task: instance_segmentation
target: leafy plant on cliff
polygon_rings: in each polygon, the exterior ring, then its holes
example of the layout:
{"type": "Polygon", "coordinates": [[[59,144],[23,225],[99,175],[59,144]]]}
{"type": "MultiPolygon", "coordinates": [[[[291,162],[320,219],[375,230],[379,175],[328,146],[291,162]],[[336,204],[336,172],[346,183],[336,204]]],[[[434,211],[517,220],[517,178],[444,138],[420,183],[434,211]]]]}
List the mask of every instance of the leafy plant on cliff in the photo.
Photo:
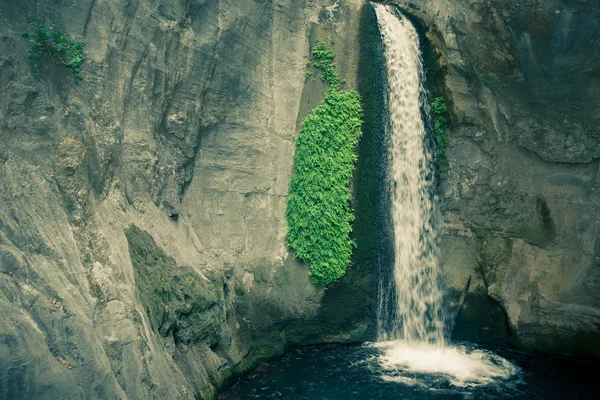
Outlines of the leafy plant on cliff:
{"type": "Polygon", "coordinates": [[[350,265],[352,250],[354,243],[349,236],[352,230],[351,224],[354,218],[350,204],[350,193],[349,184],[357,157],[355,151],[361,136],[362,110],[359,94],[354,90],[340,91],[341,78],[335,73],[332,61],[335,56],[332,50],[328,49],[319,41],[312,50],[312,57],[315,61],[313,65],[322,72],[322,79],[330,85],[323,102],[309,113],[303,123],[296,140],[296,151],[294,159],[294,172],[291,179],[286,214],[288,225],[287,239],[297,258],[310,262],[310,275],[315,284],[324,286],[339,279],[350,265]]]}
{"type": "Polygon", "coordinates": [[[31,68],[34,73],[39,72],[39,63],[43,56],[49,60],[58,62],[71,69],[75,77],[75,82],[78,83],[82,78],[80,71],[80,67],[86,58],[85,53],[85,43],[81,41],[71,41],[64,32],[56,29],[50,29],[41,21],[37,19],[28,18],[29,30],[23,34],[23,37],[28,40],[31,44],[29,48],[29,56],[31,68]]]}
{"type": "Polygon", "coordinates": [[[314,61],[313,66],[322,71],[321,79],[331,85],[339,85],[342,81],[335,71],[335,65],[333,62],[335,55],[334,50],[326,48],[325,44],[319,41],[315,45],[312,51],[312,56],[314,61]]]}
{"type": "Polygon", "coordinates": [[[446,134],[447,122],[446,116],[447,108],[445,101],[443,97],[436,97],[433,101],[431,105],[432,119],[433,117],[434,138],[436,145],[437,160],[444,161],[446,160],[445,149],[448,143],[448,139],[446,134]]]}

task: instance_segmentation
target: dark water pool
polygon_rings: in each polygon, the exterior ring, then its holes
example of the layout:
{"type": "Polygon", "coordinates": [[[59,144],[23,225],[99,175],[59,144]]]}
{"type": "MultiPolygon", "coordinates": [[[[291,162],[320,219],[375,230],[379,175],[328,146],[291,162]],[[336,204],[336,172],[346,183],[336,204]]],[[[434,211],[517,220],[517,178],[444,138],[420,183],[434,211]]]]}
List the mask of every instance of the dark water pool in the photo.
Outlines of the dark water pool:
{"type": "Polygon", "coordinates": [[[369,346],[322,345],[297,349],[278,359],[260,365],[257,369],[233,382],[221,392],[220,399],[226,400],[247,399],[324,400],[374,399],[600,399],[600,360],[562,355],[549,355],[517,351],[506,347],[495,347],[479,348],[502,357],[515,367],[515,373],[508,379],[498,378],[487,384],[455,386],[443,373],[425,374],[398,370],[395,377],[407,380],[403,382],[389,380],[389,372],[378,363],[382,352],[380,348],[369,346]]]}

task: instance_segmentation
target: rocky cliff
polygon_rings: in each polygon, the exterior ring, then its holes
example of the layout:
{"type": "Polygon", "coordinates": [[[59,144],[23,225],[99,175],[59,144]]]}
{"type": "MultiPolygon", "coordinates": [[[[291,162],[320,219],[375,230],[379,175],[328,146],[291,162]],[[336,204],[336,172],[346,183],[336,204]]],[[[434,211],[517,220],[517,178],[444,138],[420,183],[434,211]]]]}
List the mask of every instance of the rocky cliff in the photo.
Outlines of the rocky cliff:
{"type": "Polygon", "coordinates": [[[508,340],[516,345],[543,350],[576,351],[600,355],[600,177],[600,68],[600,8],[594,0],[524,1],[500,0],[394,1],[419,23],[433,50],[426,57],[430,67],[430,88],[433,94],[447,97],[452,122],[448,134],[447,164],[442,166],[439,191],[443,224],[441,231],[442,259],[446,285],[460,291],[472,274],[474,281],[455,332],[455,337],[479,340],[508,340]]]}
{"type": "Polygon", "coordinates": [[[357,86],[361,1],[232,0],[130,1],[1,1],[0,8],[0,276],[0,398],[212,398],[223,379],[263,358],[281,353],[286,346],[327,341],[345,341],[364,337],[369,319],[369,262],[356,267],[349,278],[325,292],[309,281],[307,266],[296,262],[286,248],[284,214],[298,120],[321,101],[324,85],[304,78],[310,43],[321,39],[338,49],[337,67],[349,87],[357,86]],[[29,67],[26,17],[35,17],[86,43],[87,59],[82,68],[82,81],[76,86],[70,70],[51,59],[42,58],[37,75],[29,67]]]}
{"type": "MultiPolygon", "coordinates": [[[[373,14],[362,0],[128,0],[0,1],[0,398],[211,398],[225,378],[293,345],[364,338],[368,327],[377,260],[387,263],[379,191],[384,150],[380,116],[382,87],[373,14]],[[325,85],[304,75],[310,47],[317,39],[335,47],[337,70],[363,96],[366,122],[353,186],[357,248],[350,274],[326,291],[310,284],[306,266],[296,262],[286,249],[284,213],[297,129],[307,112],[321,101],[325,85]],[[37,74],[32,73],[27,55],[26,17],[36,17],[86,43],[87,59],[82,69],[83,80],[75,86],[71,71],[53,60],[42,60],[37,74]]],[[[411,0],[395,0],[419,25],[426,43],[430,90],[448,100],[450,119],[448,161],[440,167],[439,192],[443,223],[440,232],[444,277],[451,300],[473,274],[473,284],[455,331],[455,337],[477,340],[507,340],[521,347],[600,354],[600,210],[598,193],[600,148],[600,70],[599,8],[594,0],[411,0]]]]}

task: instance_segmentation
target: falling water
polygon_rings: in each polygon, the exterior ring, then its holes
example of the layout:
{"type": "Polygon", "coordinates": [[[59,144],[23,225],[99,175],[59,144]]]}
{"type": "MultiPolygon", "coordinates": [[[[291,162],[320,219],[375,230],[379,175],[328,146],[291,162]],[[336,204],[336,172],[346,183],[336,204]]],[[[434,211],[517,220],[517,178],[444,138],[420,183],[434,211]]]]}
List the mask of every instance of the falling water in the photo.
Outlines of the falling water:
{"type": "Polygon", "coordinates": [[[442,293],[438,283],[439,272],[435,232],[435,198],[432,194],[431,154],[426,139],[426,122],[429,116],[418,34],[410,21],[390,6],[374,4],[383,44],[387,70],[387,130],[390,141],[389,175],[394,242],[394,267],[391,279],[382,274],[379,287],[378,340],[375,346],[381,348],[381,355],[378,359],[385,380],[406,383],[413,382],[424,374],[445,375],[452,384],[459,386],[486,385],[498,379],[507,379],[518,371],[509,361],[489,352],[466,346],[449,346],[444,337],[444,325],[441,311],[442,293]]]}
{"type": "Polygon", "coordinates": [[[438,283],[438,264],[434,230],[432,226],[434,204],[431,194],[431,155],[425,140],[425,124],[422,111],[426,110],[424,76],[417,32],[410,21],[387,6],[374,4],[385,51],[388,81],[387,104],[389,115],[387,126],[390,143],[390,174],[395,261],[392,279],[383,279],[380,288],[378,340],[394,340],[401,339],[407,342],[423,342],[442,346],[444,342],[444,326],[440,310],[442,296],[438,283]]]}

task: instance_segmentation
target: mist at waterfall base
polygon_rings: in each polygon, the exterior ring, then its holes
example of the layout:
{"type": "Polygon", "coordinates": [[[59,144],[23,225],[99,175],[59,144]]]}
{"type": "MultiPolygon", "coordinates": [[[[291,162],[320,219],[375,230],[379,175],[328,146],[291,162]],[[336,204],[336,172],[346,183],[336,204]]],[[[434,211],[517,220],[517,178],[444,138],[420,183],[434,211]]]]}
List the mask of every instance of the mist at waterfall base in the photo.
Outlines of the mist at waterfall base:
{"type": "Polygon", "coordinates": [[[394,265],[391,271],[379,270],[377,317],[377,341],[359,346],[328,345],[298,349],[280,359],[265,364],[227,388],[221,395],[223,399],[281,398],[286,399],[398,399],[459,398],[486,399],[509,398],[543,399],[590,398],[593,382],[584,380],[585,373],[600,367],[600,362],[557,356],[546,356],[523,353],[504,347],[485,347],[467,343],[448,343],[447,320],[443,314],[443,299],[438,261],[436,196],[434,190],[432,149],[426,135],[429,118],[428,101],[418,35],[411,22],[389,5],[373,4],[377,17],[387,72],[386,106],[387,110],[386,131],[389,138],[389,163],[388,177],[391,208],[390,214],[393,225],[394,265]]]}
{"type": "Polygon", "coordinates": [[[496,347],[476,347],[464,342],[464,351],[485,352],[509,361],[518,371],[508,379],[496,379],[488,384],[455,386],[452,382],[453,378],[443,373],[421,373],[397,368],[393,371],[385,368],[379,361],[383,353],[379,347],[367,344],[361,346],[339,345],[323,345],[299,348],[279,358],[263,364],[253,371],[235,380],[221,392],[220,400],[273,399],[298,400],[378,400],[475,399],[542,399],[546,400],[561,399],[596,399],[598,390],[597,373],[600,369],[600,360],[556,354],[544,354],[517,351],[504,346],[496,347]]]}

